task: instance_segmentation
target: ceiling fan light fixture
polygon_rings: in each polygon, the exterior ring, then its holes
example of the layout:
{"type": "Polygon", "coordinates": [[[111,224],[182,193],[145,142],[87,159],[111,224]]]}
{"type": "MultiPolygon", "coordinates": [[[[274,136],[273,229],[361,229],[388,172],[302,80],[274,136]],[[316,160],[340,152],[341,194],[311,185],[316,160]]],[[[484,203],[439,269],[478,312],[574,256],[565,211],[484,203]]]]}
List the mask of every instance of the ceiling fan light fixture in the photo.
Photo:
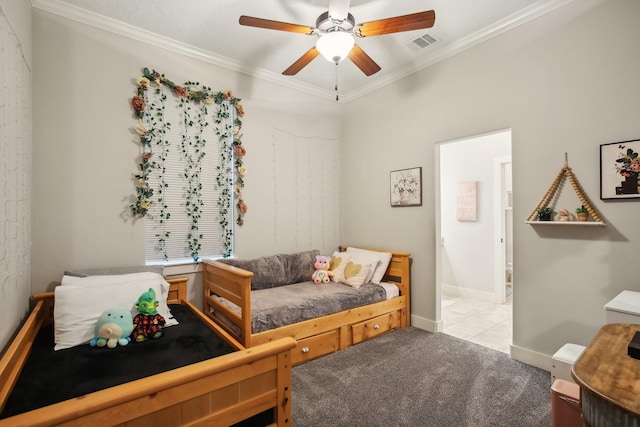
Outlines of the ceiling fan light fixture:
{"type": "Polygon", "coordinates": [[[354,37],[349,33],[342,31],[334,31],[320,36],[316,44],[316,49],[329,61],[337,64],[348,56],[355,43],[354,37]]]}

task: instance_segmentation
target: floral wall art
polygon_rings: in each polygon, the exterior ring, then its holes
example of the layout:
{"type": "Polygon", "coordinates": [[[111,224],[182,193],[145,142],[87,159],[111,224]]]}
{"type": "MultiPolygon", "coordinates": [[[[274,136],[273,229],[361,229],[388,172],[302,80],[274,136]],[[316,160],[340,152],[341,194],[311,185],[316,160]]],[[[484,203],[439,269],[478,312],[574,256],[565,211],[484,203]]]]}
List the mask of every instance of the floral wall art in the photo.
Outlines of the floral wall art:
{"type": "Polygon", "coordinates": [[[187,82],[179,86],[157,71],[144,68],[142,76],[136,79],[137,90],[130,103],[139,122],[135,128],[141,149],[135,181],[135,199],[129,206],[132,216],[147,219],[147,230],[151,225],[157,244],[150,250],[147,244],[147,261],[155,259],[150,252],[158,251],[165,260],[183,258],[189,255],[195,262],[199,259],[205,240],[203,214],[211,211],[217,218],[218,228],[207,232],[219,235],[222,249],[206,249],[206,255],[230,256],[232,245],[234,207],[236,225],[243,225],[247,206],[243,199],[244,178],[246,171],[242,161],[247,151],[241,141],[242,118],[244,111],[239,99],[235,98],[230,91],[216,92],[197,82],[187,82]],[[169,253],[168,244],[173,239],[179,239],[180,243],[171,243],[184,253],[169,253]],[[184,232],[173,227],[178,221],[184,222],[184,232]],[[216,193],[217,200],[206,199],[216,193]],[[215,113],[208,112],[215,105],[215,113]],[[184,234],[184,238],[172,234],[184,234]]]}
{"type": "Polygon", "coordinates": [[[640,139],[634,140],[604,144],[600,145],[601,183],[601,199],[605,200],[618,199],[625,199],[640,198],[640,139]]]}
{"type": "Polygon", "coordinates": [[[390,184],[391,188],[390,195],[390,202],[392,207],[417,206],[422,206],[421,177],[421,167],[392,171],[390,174],[390,184]]]}

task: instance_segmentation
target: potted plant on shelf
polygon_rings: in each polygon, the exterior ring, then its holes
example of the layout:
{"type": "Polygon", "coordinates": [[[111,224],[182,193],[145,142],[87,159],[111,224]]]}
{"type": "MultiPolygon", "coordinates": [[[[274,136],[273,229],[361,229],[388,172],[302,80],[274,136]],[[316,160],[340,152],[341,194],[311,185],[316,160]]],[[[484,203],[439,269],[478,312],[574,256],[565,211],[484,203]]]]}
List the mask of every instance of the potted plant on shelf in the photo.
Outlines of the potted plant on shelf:
{"type": "Polygon", "coordinates": [[[539,221],[551,221],[551,218],[554,212],[552,208],[548,207],[540,207],[542,208],[537,208],[538,220],[539,221]]]}
{"type": "Polygon", "coordinates": [[[583,222],[587,221],[588,219],[589,214],[587,208],[583,205],[582,205],[576,209],[576,212],[577,220],[583,222]]]}

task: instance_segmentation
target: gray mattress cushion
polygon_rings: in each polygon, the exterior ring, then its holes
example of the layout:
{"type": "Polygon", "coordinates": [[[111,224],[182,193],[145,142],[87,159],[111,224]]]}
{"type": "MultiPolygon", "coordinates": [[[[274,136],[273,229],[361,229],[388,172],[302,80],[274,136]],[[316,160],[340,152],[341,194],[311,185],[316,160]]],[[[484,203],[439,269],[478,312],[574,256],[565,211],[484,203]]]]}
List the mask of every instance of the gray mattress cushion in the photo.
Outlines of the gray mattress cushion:
{"type": "Polygon", "coordinates": [[[144,272],[154,272],[163,276],[164,266],[160,265],[151,265],[149,266],[138,266],[124,267],[102,268],[77,269],[71,270],[67,270],[63,273],[68,276],[82,277],[100,275],[117,275],[144,272]]]}
{"type": "MultiPolygon", "coordinates": [[[[251,321],[252,333],[257,333],[339,312],[361,306],[385,300],[386,292],[382,286],[372,283],[364,285],[357,289],[350,286],[337,283],[317,284],[311,281],[289,285],[259,290],[251,292],[251,303],[252,317],[251,321]]],[[[239,313],[240,308],[225,300],[220,299],[228,306],[239,313]]]]}
{"type": "Polygon", "coordinates": [[[276,287],[304,281],[310,280],[315,270],[315,256],[319,255],[319,250],[311,250],[309,251],[300,252],[289,254],[280,254],[252,259],[219,259],[217,261],[243,269],[254,273],[251,283],[251,290],[258,290],[276,287]]]}

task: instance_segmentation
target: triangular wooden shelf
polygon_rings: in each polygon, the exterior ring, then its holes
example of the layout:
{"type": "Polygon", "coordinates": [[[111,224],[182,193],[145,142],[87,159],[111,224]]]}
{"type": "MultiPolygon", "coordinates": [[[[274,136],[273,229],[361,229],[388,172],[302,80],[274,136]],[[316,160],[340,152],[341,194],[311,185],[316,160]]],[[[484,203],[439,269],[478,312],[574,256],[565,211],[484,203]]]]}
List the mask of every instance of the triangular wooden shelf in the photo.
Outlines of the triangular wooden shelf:
{"type": "Polygon", "coordinates": [[[594,208],[568,165],[567,155],[565,152],[565,163],[558,174],[550,187],[542,199],[525,222],[529,224],[543,224],[582,225],[606,225],[595,208],[594,208]],[[587,221],[583,222],[577,221],[537,221],[538,216],[537,209],[547,207],[558,191],[563,180],[568,178],[581,203],[587,210],[593,221],[587,221]]]}

